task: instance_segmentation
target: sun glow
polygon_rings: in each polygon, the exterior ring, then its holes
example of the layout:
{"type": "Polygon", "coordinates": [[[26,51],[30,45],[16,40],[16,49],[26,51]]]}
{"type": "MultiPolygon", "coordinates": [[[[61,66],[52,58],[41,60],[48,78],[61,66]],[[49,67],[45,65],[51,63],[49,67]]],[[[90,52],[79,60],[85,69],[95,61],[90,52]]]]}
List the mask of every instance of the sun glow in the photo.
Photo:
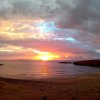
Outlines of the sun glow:
{"type": "Polygon", "coordinates": [[[52,57],[47,55],[42,55],[44,56],[40,56],[40,59],[44,61],[51,60],[52,60],[52,57]]]}
{"type": "Polygon", "coordinates": [[[40,60],[45,61],[54,60],[59,58],[59,56],[48,52],[42,52],[36,56],[35,57],[34,59],[36,60],[40,60]]]}

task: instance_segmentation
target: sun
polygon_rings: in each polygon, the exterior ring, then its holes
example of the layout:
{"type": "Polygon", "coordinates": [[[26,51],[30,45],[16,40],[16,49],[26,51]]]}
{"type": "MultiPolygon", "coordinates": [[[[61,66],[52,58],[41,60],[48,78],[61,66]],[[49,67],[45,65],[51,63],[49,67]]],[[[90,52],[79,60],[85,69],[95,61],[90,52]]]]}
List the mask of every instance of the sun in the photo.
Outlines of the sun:
{"type": "Polygon", "coordinates": [[[43,55],[45,56],[40,56],[40,59],[44,61],[47,61],[52,59],[52,57],[51,56],[43,55]]]}
{"type": "Polygon", "coordinates": [[[36,56],[35,59],[35,60],[39,60],[46,61],[53,60],[53,56],[47,55],[38,55],[40,56],[36,56]]]}
{"type": "Polygon", "coordinates": [[[54,60],[59,57],[59,56],[49,53],[42,53],[40,54],[36,56],[35,55],[35,60],[39,60],[46,61],[54,60]]]}

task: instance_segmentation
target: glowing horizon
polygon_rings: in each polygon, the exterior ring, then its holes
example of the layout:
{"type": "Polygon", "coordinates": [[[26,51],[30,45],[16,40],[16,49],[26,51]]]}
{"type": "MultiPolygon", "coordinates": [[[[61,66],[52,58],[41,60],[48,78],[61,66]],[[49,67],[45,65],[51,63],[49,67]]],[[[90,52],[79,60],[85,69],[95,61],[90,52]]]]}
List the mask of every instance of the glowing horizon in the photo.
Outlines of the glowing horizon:
{"type": "Polygon", "coordinates": [[[59,56],[49,52],[45,52],[34,49],[33,52],[37,54],[33,59],[36,60],[41,60],[45,61],[54,60],[59,58],[59,56]]]}
{"type": "MultiPolygon", "coordinates": [[[[4,43],[0,49],[0,51],[2,54],[3,52],[6,53],[17,53],[17,54],[22,52],[24,52],[24,56],[26,52],[26,55],[30,54],[29,55],[32,54],[34,56],[34,58],[31,57],[31,56],[27,56],[25,58],[27,58],[27,59],[35,59],[35,60],[55,60],[55,59],[63,59],[64,58],[65,59],[69,58],[66,56],[66,52],[68,52],[68,54],[71,54],[72,53],[72,55],[75,54],[73,52],[76,52],[79,49],[79,53],[81,53],[81,52],[85,54],[84,52],[87,52],[87,50],[91,49],[90,50],[93,50],[94,52],[99,53],[99,49],[96,49],[89,45],[86,45],[86,44],[82,43],[82,41],[79,41],[72,37],[73,35],[77,34],[75,32],[79,32],[77,30],[65,29],[65,30],[63,30],[59,28],[58,29],[56,25],[55,22],[51,22],[49,21],[48,23],[46,20],[40,19],[38,21],[36,18],[35,20],[18,20],[16,21],[16,24],[14,20],[9,21],[3,21],[2,24],[3,27],[0,28],[0,38],[1,38],[1,41],[5,40],[4,41],[7,41],[10,42],[9,44],[7,45],[7,43],[4,43]],[[59,32],[60,31],[70,32],[66,34],[70,34],[70,36],[67,37],[64,37],[64,34],[60,36],[56,32],[57,31],[59,32]],[[22,44],[20,42],[22,42],[23,43],[24,40],[24,43],[28,44],[26,42],[29,41],[29,43],[31,43],[30,47],[24,47],[25,45],[22,44]],[[32,41],[34,44],[37,44],[35,45],[35,48],[32,48],[32,46],[31,45],[34,45],[32,44],[32,41]],[[48,56],[48,55],[46,56],[45,53],[48,53],[49,54],[49,52],[51,52],[51,55],[48,56]],[[67,46],[63,46],[63,42],[66,42],[64,45],[66,44],[67,46]],[[62,48],[66,50],[66,52],[62,50],[60,50],[62,48]],[[85,47],[87,50],[82,50],[83,49],[83,47],[85,47]],[[14,41],[15,43],[14,44],[12,43],[10,43],[14,41]],[[75,49],[73,50],[73,48],[75,46],[76,46],[75,49]],[[71,46],[70,45],[73,45],[73,47],[71,48],[71,46]],[[56,48],[59,48],[57,51],[56,48]],[[57,52],[59,53],[56,55],[57,52]],[[17,44],[16,44],[16,41],[17,41],[17,44]],[[43,52],[43,51],[46,51],[46,52],[43,52]],[[53,52],[53,55],[52,55],[52,52],[53,52]],[[56,56],[53,56],[53,55],[56,55],[56,56]],[[40,49],[42,48],[43,50],[40,49]],[[60,57],[57,56],[59,55],[60,57]],[[20,42],[18,42],[19,40],[20,42]],[[21,44],[21,46],[19,46],[21,44]],[[59,44],[59,46],[57,46],[59,44]],[[37,45],[39,46],[37,47],[37,45]],[[37,48],[36,50],[35,48],[37,48]],[[68,48],[69,50],[67,50],[68,48]],[[30,57],[30,58],[27,57],[30,57]],[[77,48],[78,47],[78,49],[77,48]],[[33,52],[33,54],[32,53],[33,52]]],[[[22,57],[24,58],[23,53],[22,53],[22,57]]],[[[60,33],[61,35],[62,33],[60,33]]]]}

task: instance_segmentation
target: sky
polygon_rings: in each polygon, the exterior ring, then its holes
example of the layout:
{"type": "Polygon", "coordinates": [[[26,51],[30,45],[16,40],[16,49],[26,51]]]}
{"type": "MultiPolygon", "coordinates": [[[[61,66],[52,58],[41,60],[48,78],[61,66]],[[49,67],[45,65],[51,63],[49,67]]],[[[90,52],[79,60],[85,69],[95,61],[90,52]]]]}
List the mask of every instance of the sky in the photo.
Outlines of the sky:
{"type": "Polygon", "coordinates": [[[57,57],[59,56],[59,59],[67,59],[72,58],[74,59],[78,57],[79,59],[82,58],[100,58],[100,5],[100,0],[0,0],[0,59],[33,59],[37,56],[42,54],[46,55],[47,53],[50,55],[54,55],[54,59],[58,59],[57,57]]]}

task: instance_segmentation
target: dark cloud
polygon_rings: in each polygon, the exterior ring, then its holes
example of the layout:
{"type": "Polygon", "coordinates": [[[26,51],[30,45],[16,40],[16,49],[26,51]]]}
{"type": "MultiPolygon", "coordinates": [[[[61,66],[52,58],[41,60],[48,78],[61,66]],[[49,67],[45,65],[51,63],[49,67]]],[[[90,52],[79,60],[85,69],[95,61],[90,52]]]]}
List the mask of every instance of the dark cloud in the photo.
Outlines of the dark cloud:
{"type": "Polygon", "coordinates": [[[100,7],[99,4],[100,6],[100,1],[98,0],[93,1],[95,0],[80,0],[80,1],[76,8],[73,10],[74,14],[74,19],[75,23],[74,21],[75,24],[80,26],[85,30],[89,31],[93,33],[99,33],[100,31],[99,32],[100,20],[100,14],[99,9],[100,11],[100,7]]]}
{"type": "Polygon", "coordinates": [[[48,18],[46,19],[53,17],[57,17],[66,16],[68,15],[70,10],[73,8],[74,8],[74,7],[76,3],[72,1],[76,1],[74,0],[67,1],[65,0],[49,0],[51,1],[43,0],[4,0],[0,2],[0,4],[2,4],[1,8],[0,6],[0,11],[1,15],[0,13],[1,18],[10,18],[8,17],[14,18],[11,16],[18,17],[30,17],[32,18],[39,17],[48,18]]]}
{"type": "Polygon", "coordinates": [[[83,30],[86,30],[92,33],[98,33],[100,32],[99,28],[100,24],[100,13],[99,9],[100,11],[100,5],[99,7],[100,3],[100,0],[76,0],[77,3],[75,7],[73,8],[71,8],[71,9],[68,16],[66,16],[66,11],[65,13],[62,17],[61,15],[61,19],[59,21],[60,26],[63,28],[75,28],[79,29],[79,28],[83,30]]]}
{"type": "Polygon", "coordinates": [[[1,5],[0,10],[0,18],[6,19],[25,18],[33,18],[31,19],[38,18],[52,19],[55,20],[57,22],[59,27],[66,28],[75,28],[80,27],[84,30],[87,30],[92,32],[93,33],[98,33],[100,32],[99,28],[100,24],[100,6],[100,0],[69,0],[71,1],[63,0],[49,0],[51,1],[43,0],[3,0],[1,1],[0,2],[1,5]]]}

